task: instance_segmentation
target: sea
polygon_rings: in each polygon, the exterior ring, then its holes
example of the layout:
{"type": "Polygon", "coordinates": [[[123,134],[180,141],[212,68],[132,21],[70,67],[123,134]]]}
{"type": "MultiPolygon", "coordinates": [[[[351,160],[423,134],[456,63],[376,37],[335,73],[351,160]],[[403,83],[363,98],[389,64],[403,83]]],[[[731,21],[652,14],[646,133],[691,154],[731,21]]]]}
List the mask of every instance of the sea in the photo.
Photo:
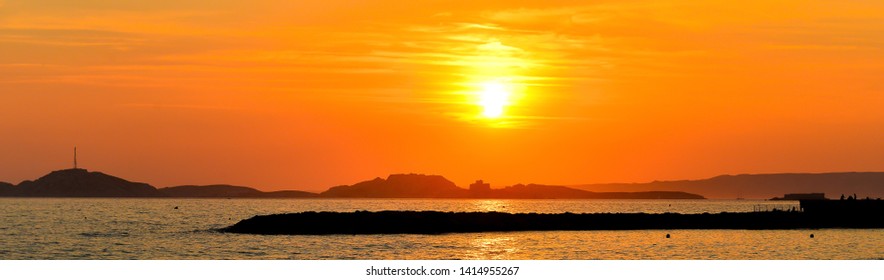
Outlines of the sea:
{"type": "Polygon", "coordinates": [[[37,259],[60,260],[100,259],[105,260],[131,259],[138,260],[158,259],[241,260],[259,259],[332,260],[639,260],[688,260],[857,259],[884,259],[884,229],[718,230],[644,230],[501,232],[432,234],[337,235],[306,236],[292,235],[261,235],[222,233],[216,230],[256,215],[313,211],[399,210],[472,211],[493,211],[517,213],[666,213],[705,213],[765,211],[773,209],[788,210],[799,207],[797,202],[753,200],[558,200],[434,199],[152,199],[130,198],[0,198],[0,260],[37,259]]]}

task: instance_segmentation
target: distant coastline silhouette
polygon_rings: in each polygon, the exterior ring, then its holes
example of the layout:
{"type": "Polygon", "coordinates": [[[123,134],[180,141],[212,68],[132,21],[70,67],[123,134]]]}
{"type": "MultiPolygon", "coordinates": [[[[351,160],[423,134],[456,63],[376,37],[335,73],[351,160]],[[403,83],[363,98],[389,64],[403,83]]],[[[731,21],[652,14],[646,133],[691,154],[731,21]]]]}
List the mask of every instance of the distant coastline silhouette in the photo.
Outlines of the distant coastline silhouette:
{"type": "MultiPolygon", "coordinates": [[[[709,180],[657,182],[646,184],[612,184],[627,190],[643,190],[639,191],[588,191],[589,187],[575,187],[533,184],[518,184],[502,188],[491,188],[490,184],[480,180],[470,185],[468,189],[462,188],[441,176],[416,174],[394,174],[385,178],[378,178],[349,185],[336,186],[319,193],[295,190],[265,192],[251,187],[219,184],[215,185],[191,185],[157,188],[145,183],[132,182],[113,176],[80,168],[54,171],[34,181],[27,180],[16,185],[0,182],[0,197],[166,197],[189,198],[476,198],[499,199],[703,199],[706,192],[719,192],[723,189],[738,189],[750,185],[768,186],[788,179],[793,181],[804,182],[814,178],[821,178],[839,193],[844,191],[861,192],[866,196],[880,197],[884,190],[884,172],[809,174],[781,174],[721,176],[709,180]],[[672,191],[689,189],[697,192],[672,191]],[[677,187],[682,182],[689,187],[677,187]],[[842,186],[851,186],[847,190],[842,186]]],[[[789,199],[818,198],[821,193],[799,193],[776,199],[789,199]]],[[[821,190],[819,183],[807,186],[808,190],[821,190]]],[[[855,193],[849,197],[855,199],[855,193]]]]}
{"type": "Polygon", "coordinates": [[[178,186],[158,189],[145,183],[132,182],[99,172],[91,172],[85,169],[74,168],[64,170],[54,171],[34,181],[25,181],[16,186],[10,184],[0,185],[0,196],[15,197],[159,197],[182,198],[496,198],[519,199],[704,199],[701,195],[679,192],[660,191],[642,192],[589,192],[566,187],[529,184],[512,186],[501,189],[469,190],[458,187],[452,182],[439,175],[405,174],[394,174],[385,179],[379,178],[350,185],[332,187],[323,193],[315,193],[293,190],[265,192],[249,187],[226,185],[214,185],[200,186],[192,185],[178,186]]]}
{"type": "Polygon", "coordinates": [[[610,191],[622,191],[633,192],[655,190],[667,190],[701,194],[708,198],[748,198],[765,199],[784,194],[797,193],[818,193],[839,194],[845,192],[856,193],[874,197],[884,197],[884,172],[832,172],[828,173],[794,173],[723,175],[701,180],[687,180],[657,181],[646,183],[621,183],[576,185],[571,187],[583,190],[603,192],[610,191]]]}

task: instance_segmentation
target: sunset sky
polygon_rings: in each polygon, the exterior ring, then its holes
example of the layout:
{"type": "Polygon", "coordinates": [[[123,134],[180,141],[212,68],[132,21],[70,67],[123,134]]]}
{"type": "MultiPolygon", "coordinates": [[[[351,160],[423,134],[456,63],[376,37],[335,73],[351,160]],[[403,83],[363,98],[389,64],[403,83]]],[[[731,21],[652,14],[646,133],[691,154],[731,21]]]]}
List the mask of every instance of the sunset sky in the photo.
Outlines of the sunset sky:
{"type": "Polygon", "coordinates": [[[158,186],[223,183],[252,186],[263,190],[298,189],[314,191],[397,173],[440,174],[463,186],[479,178],[500,186],[522,183],[570,184],[704,178],[722,174],[851,171],[884,171],[884,1],[485,1],[389,1],[321,0],[194,1],[0,0],[0,181],[15,183],[72,166],[72,147],[78,146],[80,167],[158,186]]]}

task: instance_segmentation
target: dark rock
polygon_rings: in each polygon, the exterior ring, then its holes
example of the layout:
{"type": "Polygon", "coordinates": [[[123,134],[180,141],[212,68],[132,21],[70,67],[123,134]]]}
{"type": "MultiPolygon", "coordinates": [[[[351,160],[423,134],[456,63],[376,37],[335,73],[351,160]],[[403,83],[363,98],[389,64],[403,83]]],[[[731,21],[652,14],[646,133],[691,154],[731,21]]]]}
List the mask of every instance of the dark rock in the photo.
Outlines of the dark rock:
{"type": "Polygon", "coordinates": [[[239,222],[219,231],[234,233],[310,235],[333,234],[428,234],[474,232],[507,231],[595,230],[685,229],[750,229],[755,230],[770,229],[837,228],[884,228],[884,219],[881,215],[860,219],[835,215],[821,215],[799,212],[775,211],[770,212],[682,214],[672,213],[655,214],[635,213],[612,214],[608,213],[588,214],[561,213],[555,214],[485,212],[387,211],[374,212],[357,211],[353,212],[309,212],[256,216],[239,222]]]}

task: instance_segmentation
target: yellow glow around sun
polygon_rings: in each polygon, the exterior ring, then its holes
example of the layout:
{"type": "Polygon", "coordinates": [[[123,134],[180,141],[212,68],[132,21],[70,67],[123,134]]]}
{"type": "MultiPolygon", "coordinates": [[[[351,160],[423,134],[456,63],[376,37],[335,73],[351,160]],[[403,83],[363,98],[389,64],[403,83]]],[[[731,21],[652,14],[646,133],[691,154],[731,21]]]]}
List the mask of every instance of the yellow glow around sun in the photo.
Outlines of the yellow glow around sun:
{"type": "Polygon", "coordinates": [[[481,91],[478,92],[478,105],[483,108],[482,115],[487,118],[498,118],[503,116],[505,107],[510,104],[510,99],[511,93],[506,84],[500,81],[489,81],[481,84],[481,91]]]}

